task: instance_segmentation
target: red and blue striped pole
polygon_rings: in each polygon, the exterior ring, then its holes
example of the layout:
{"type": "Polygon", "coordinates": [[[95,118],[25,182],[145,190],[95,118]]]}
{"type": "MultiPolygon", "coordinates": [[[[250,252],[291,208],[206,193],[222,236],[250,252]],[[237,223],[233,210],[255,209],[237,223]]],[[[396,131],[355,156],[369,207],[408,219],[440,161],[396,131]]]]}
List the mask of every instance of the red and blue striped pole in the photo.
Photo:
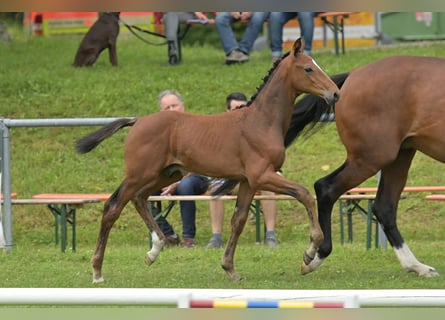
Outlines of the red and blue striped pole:
{"type": "Polygon", "coordinates": [[[301,301],[281,301],[243,300],[191,300],[189,304],[189,308],[345,308],[345,304],[342,302],[321,302],[301,301]]]}

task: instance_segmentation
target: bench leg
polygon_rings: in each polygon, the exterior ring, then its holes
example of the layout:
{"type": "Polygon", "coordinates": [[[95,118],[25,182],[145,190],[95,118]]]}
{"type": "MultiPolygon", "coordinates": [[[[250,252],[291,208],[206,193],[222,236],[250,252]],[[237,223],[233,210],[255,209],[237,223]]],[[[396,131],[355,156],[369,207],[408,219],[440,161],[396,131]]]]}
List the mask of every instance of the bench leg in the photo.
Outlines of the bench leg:
{"type": "Polygon", "coordinates": [[[343,200],[340,200],[339,203],[339,215],[340,225],[340,239],[342,246],[344,243],[344,205],[343,200]]]}
{"type": "Polygon", "coordinates": [[[259,243],[261,242],[261,204],[259,200],[255,200],[255,213],[256,231],[256,242],[259,243]]]}
{"type": "Polygon", "coordinates": [[[368,251],[371,247],[372,239],[372,220],[373,216],[372,209],[372,205],[373,201],[368,199],[367,221],[367,235],[366,248],[368,251]]]}
{"type": "Polygon", "coordinates": [[[335,15],[333,18],[333,29],[334,37],[335,53],[338,57],[339,53],[339,48],[338,37],[338,33],[339,29],[338,28],[338,23],[337,18],[335,15]]]}
{"type": "Polygon", "coordinates": [[[52,213],[55,219],[55,239],[56,245],[58,244],[59,234],[59,230],[60,228],[61,242],[61,252],[65,252],[67,244],[67,224],[71,222],[72,228],[72,250],[75,251],[76,249],[76,209],[74,208],[68,209],[68,205],[64,204],[60,205],[60,207],[51,203],[48,207],[52,213]],[[72,220],[70,222],[69,218],[71,216],[72,220]]]}

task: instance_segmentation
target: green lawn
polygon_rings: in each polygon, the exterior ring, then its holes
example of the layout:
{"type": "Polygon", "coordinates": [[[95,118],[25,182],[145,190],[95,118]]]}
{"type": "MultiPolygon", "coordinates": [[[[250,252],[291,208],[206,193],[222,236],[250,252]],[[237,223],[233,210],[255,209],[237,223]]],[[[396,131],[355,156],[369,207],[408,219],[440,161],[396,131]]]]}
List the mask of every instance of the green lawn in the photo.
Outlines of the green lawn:
{"type": "MultiPolygon", "coordinates": [[[[18,33],[13,43],[0,46],[0,56],[3,63],[0,72],[0,117],[16,119],[107,117],[141,116],[158,111],[156,99],[160,91],[170,88],[181,91],[189,112],[211,114],[224,111],[225,95],[233,91],[242,91],[252,96],[271,66],[269,51],[254,52],[249,62],[242,65],[225,66],[223,50],[212,46],[184,46],[183,63],[175,67],[167,66],[166,46],[150,46],[133,37],[122,35],[118,42],[119,67],[112,68],[104,52],[93,68],[75,69],[71,65],[81,37],[28,38],[18,33]]],[[[106,280],[100,287],[229,288],[322,289],[445,288],[445,278],[424,279],[402,271],[392,250],[365,250],[365,223],[361,216],[354,215],[355,242],[343,246],[339,244],[338,207],[333,210],[334,251],[318,271],[302,277],[299,270],[303,252],[308,242],[309,227],[303,207],[295,202],[280,201],[279,206],[277,232],[281,245],[277,251],[255,244],[255,225],[248,224],[240,240],[235,262],[238,270],[246,279],[241,283],[232,283],[220,267],[221,250],[205,250],[204,246],[210,236],[210,229],[207,203],[199,203],[197,245],[194,249],[172,248],[164,250],[155,264],[149,268],[143,262],[148,247],[147,231],[133,207],[128,206],[112,230],[104,262],[104,276],[106,280]]],[[[12,190],[24,198],[40,193],[92,193],[113,192],[123,177],[123,146],[127,130],[113,136],[90,154],[80,155],[73,150],[76,139],[96,128],[89,127],[61,128],[12,128],[11,133],[11,160],[12,190]]],[[[92,287],[90,260],[95,245],[102,209],[102,204],[93,204],[80,210],[78,216],[78,251],[62,254],[54,242],[52,214],[43,206],[18,206],[13,208],[14,246],[10,254],[0,254],[2,270],[0,287],[92,287]]],[[[443,204],[423,201],[423,194],[409,194],[400,204],[398,221],[402,233],[419,260],[435,267],[439,273],[445,273],[444,255],[445,221],[443,204]]],[[[315,134],[299,140],[288,150],[284,170],[285,176],[306,186],[313,192],[313,182],[336,168],[343,162],[345,154],[336,132],[335,124],[329,123],[315,134]]],[[[341,73],[384,57],[399,54],[441,56],[444,51],[444,42],[363,49],[349,49],[345,55],[337,57],[328,50],[314,52],[314,58],[329,75],[341,73]]],[[[444,185],[441,164],[419,154],[414,161],[407,185],[444,185]]],[[[234,205],[227,203],[224,239],[228,237],[230,213],[234,205]]],[[[176,208],[169,218],[177,230],[181,230],[179,214],[176,208]]],[[[371,179],[364,185],[375,186],[377,180],[371,179]]]]}

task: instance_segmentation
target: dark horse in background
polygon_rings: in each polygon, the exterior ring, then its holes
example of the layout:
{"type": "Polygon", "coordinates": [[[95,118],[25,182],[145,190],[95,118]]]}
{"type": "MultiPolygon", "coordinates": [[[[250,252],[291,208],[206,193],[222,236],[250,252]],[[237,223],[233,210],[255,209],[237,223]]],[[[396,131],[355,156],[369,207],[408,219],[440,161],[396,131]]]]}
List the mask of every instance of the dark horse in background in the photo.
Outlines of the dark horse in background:
{"type": "Polygon", "coordinates": [[[312,58],[302,53],[303,43],[299,38],[294,44],[291,52],[276,63],[251,101],[248,107],[215,115],[202,115],[173,112],[159,112],[148,116],[135,119],[119,119],[78,140],[77,148],[80,153],[89,152],[105,139],[124,127],[131,126],[125,145],[125,176],[120,186],[105,203],[100,230],[95,251],[92,258],[93,282],[103,282],[102,267],[105,249],[111,228],[128,202],[132,201],[139,214],[150,230],[153,244],[145,256],[148,266],[154,262],[165,244],[165,238],[147,207],[147,198],[156,191],[180,179],[188,172],[194,172],[208,176],[230,178],[240,181],[240,185],[234,214],[231,221],[232,231],[222,258],[222,266],[232,280],[239,280],[243,279],[235,272],[233,260],[237,242],[246,222],[250,205],[256,190],[266,190],[281,194],[293,196],[305,206],[311,224],[310,243],[309,248],[305,251],[301,272],[306,273],[310,272],[308,266],[314,258],[323,237],[317,218],[314,198],[306,188],[288,180],[276,173],[283,163],[285,158],[284,137],[288,129],[296,97],[304,92],[319,96],[330,106],[339,99],[339,89],[315,62],[312,58]]]}
{"type": "MultiPolygon", "coordinates": [[[[316,256],[309,265],[314,271],[332,251],[331,220],[333,205],[342,194],[381,171],[377,194],[372,211],[380,223],[404,270],[416,273],[420,276],[430,277],[439,275],[434,268],[419,262],[405,242],[397,226],[397,208],[401,193],[406,183],[409,168],[417,150],[441,162],[445,162],[445,96],[443,88],[445,81],[445,59],[430,57],[396,56],[377,61],[347,73],[331,77],[341,89],[341,99],[335,106],[335,116],[338,133],[347,153],[345,162],[333,172],[315,182],[319,219],[324,235],[324,241],[319,248],[316,256]]],[[[288,147],[306,125],[318,119],[321,114],[327,111],[330,107],[317,97],[307,95],[297,103],[290,127],[284,142],[288,147]]]]}

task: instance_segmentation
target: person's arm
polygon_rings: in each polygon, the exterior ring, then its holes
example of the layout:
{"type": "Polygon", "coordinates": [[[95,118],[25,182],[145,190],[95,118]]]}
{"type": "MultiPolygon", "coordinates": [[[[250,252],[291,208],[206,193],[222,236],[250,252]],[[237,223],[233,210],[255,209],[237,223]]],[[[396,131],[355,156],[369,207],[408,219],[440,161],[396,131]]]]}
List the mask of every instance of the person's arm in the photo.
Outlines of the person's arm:
{"type": "Polygon", "coordinates": [[[208,20],[208,19],[207,15],[203,12],[194,12],[195,15],[197,19],[202,20],[208,20]]]}
{"type": "MultiPolygon", "coordinates": [[[[180,182],[181,181],[176,181],[178,182],[173,183],[168,186],[167,186],[162,189],[161,196],[173,195],[176,194],[176,190],[178,185],[180,182]]],[[[187,173],[183,178],[187,177],[188,176],[192,175],[192,173],[187,173]]]]}

